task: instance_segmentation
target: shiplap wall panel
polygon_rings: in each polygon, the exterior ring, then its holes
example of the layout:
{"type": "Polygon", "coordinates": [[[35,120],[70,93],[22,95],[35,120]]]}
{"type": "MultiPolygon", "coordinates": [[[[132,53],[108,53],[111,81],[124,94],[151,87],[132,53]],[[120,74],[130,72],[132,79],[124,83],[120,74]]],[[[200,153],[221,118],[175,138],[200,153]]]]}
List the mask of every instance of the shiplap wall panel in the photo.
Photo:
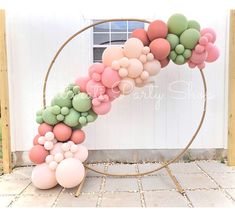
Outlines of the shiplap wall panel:
{"type": "MultiPolygon", "coordinates": [[[[97,121],[84,129],[87,134],[87,138],[85,142],[89,149],[172,149],[183,148],[196,128],[200,118],[203,100],[199,97],[202,92],[202,83],[198,70],[191,70],[186,66],[177,66],[171,63],[168,67],[163,69],[158,76],[154,77],[152,83],[127,97],[121,97],[113,102],[111,112],[104,116],[100,116],[97,121]],[[153,90],[154,98],[135,99],[139,92],[145,92],[148,96],[150,86],[154,86],[153,90]]],[[[95,15],[84,18],[81,13],[75,11],[52,14],[35,13],[31,12],[21,13],[15,10],[7,12],[7,33],[9,69],[11,124],[13,151],[29,150],[32,145],[32,139],[38,129],[35,120],[35,113],[42,105],[42,89],[44,74],[54,54],[62,43],[72,34],[91,22],[90,18],[97,19],[95,15]]],[[[227,14],[223,9],[219,17],[215,12],[208,17],[200,17],[194,12],[187,12],[186,16],[196,19],[205,27],[210,26],[214,28],[219,35],[216,42],[221,52],[220,60],[207,66],[205,73],[208,85],[209,98],[207,115],[201,131],[193,144],[192,148],[221,148],[226,147],[226,108],[224,104],[226,100],[226,43],[227,37],[226,32],[227,14]]],[[[63,90],[68,83],[73,82],[78,75],[85,75],[92,59],[92,33],[88,31],[77,38],[66,47],[59,57],[52,70],[48,81],[47,98],[48,103],[58,90],[63,90]]],[[[156,18],[167,19],[171,12],[166,10],[152,16],[156,18]]]]}

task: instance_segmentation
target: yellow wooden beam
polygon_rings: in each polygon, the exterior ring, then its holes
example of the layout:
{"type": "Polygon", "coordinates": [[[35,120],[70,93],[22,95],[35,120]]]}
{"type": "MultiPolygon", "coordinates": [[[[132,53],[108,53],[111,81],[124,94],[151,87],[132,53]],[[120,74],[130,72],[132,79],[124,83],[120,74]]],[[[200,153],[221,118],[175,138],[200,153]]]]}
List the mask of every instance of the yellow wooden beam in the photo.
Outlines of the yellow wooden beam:
{"type": "Polygon", "coordinates": [[[9,103],[8,86],[8,82],[7,63],[6,42],[5,21],[5,12],[4,10],[0,10],[0,92],[1,110],[2,132],[2,142],[3,164],[3,172],[6,173],[10,173],[12,168],[11,163],[11,151],[10,134],[10,130],[9,109],[9,103]]]}
{"type": "Polygon", "coordinates": [[[228,123],[229,121],[228,134],[228,165],[231,166],[235,166],[235,10],[231,10],[230,13],[230,21],[229,42],[229,114],[229,118],[228,123]]]}

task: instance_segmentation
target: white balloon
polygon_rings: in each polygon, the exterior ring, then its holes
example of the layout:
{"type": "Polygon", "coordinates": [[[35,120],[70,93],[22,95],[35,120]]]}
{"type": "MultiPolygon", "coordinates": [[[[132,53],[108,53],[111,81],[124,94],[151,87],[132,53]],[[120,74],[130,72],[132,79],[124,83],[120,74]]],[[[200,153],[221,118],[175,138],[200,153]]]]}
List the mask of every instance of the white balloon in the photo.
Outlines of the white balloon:
{"type": "Polygon", "coordinates": [[[88,155],[88,149],[83,145],[78,145],[78,149],[76,153],[74,154],[74,158],[78,159],[82,162],[83,162],[87,159],[88,155]]]}

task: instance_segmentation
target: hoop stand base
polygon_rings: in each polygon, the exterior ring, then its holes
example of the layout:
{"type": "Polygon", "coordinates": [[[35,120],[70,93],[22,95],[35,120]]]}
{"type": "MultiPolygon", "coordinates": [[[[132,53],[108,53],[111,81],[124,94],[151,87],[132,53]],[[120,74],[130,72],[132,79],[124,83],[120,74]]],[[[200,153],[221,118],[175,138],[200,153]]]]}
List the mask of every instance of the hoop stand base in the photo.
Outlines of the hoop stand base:
{"type": "MultiPolygon", "coordinates": [[[[185,191],[180,184],[177,179],[172,173],[170,169],[166,164],[165,166],[165,170],[166,168],[167,173],[173,182],[176,187],[177,191],[181,194],[184,194],[185,192],[185,191]]],[[[75,194],[75,197],[79,197],[81,193],[81,191],[85,183],[86,175],[87,177],[88,168],[85,168],[85,173],[84,177],[82,181],[79,185],[77,190],[75,194]]],[[[123,177],[121,174],[120,177],[123,177]]],[[[117,177],[119,176],[117,175],[116,175],[117,177]]],[[[164,166],[164,163],[163,164],[164,166]]]]}

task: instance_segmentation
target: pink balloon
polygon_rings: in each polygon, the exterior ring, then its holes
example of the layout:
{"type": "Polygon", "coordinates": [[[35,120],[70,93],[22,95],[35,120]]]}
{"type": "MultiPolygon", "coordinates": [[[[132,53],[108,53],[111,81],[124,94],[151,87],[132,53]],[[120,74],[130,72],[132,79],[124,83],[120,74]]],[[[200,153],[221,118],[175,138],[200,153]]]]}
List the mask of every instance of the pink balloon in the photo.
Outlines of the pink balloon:
{"type": "Polygon", "coordinates": [[[86,90],[88,94],[92,97],[97,97],[104,94],[106,90],[106,89],[101,82],[95,82],[97,81],[90,80],[87,84],[86,90]]]}
{"type": "Polygon", "coordinates": [[[170,46],[169,42],[165,39],[161,38],[156,38],[158,39],[155,39],[151,42],[149,48],[150,46],[151,53],[154,55],[155,59],[159,60],[163,60],[164,59],[169,55],[170,51],[170,46]]]}
{"type": "Polygon", "coordinates": [[[76,144],[78,144],[82,143],[85,139],[85,134],[83,130],[81,130],[77,129],[79,130],[74,130],[70,139],[72,141],[76,144]]]}
{"type": "Polygon", "coordinates": [[[166,67],[169,63],[170,60],[167,58],[166,59],[160,60],[161,68],[162,68],[166,67]]]}
{"type": "Polygon", "coordinates": [[[154,59],[153,61],[150,61],[144,64],[144,70],[148,72],[150,76],[151,76],[155,75],[159,73],[161,69],[161,65],[159,61],[154,59]]]}
{"type": "Polygon", "coordinates": [[[38,142],[38,137],[39,139],[40,135],[36,135],[33,140],[33,144],[36,145],[40,145],[38,142]]]}
{"type": "Polygon", "coordinates": [[[132,32],[131,37],[135,38],[139,38],[137,39],[141,40],[144,45],[144,46],[148,46],[150,42],[149,37],[148,39],[147,32],[143,29],[136,29],[132,32]]]}
{"type": "Polygon", "coordinates": [[[102,63],[93,63],[89,68],[88,72],[89,70],[89,75],[90,77],[93,73],[97,73],[100,74],[104,71],[105,67],[106,66],[102,63]]]}
{"type": "Polygon", "coordinates": [[[32,162],[36,164],[40,164],[44,162],[45,162],[45,160],[47,156],[48,154],[49,156],[49,153],[43,146],[39,145],[35,145],[30,149],[29,153],[29,157],[32,162]]]}
{"type": "Polygon", "coordinates": [[[205,51],[205,47],[200,44],[198,44],[197,46],[196,44],[195,51],[195,52],[199,54],[204,52],[205,51]]]}
{"type": "Polygon", "coordinates": [[[211,28],[205,28],[200,31],[201,36],[206,36],[208,38],[209,42],[210,42],[214,43],[216,39],[216,32],[211,28]]]}
{"type": "Polygon", "coordinates": [[[86,92],[86,87],[87,83],[90,79],[88,76],[86,77],[78,77],[76,81],[75,80],[75,84],[79,86],[80,87],[80,91],[85,92],[86,92]]]}
{"type": "Polygon", "coordinates": [[[107,65],[105,66],[110,66],[111,68],[113,60],[118,60],[124,57],[123,52],[123,50],[121,46],[111,46],[107,47],[104,51],[102,55],[102,60],[103,64],[107,65]]]}
{"type": "Polygon", "coordinates": [[[111,108],[111,102],[109,101],[105,102],[102,102],[100,105],[96,106],[93,105],[92,108],[95,113],[99,115],[103,115],[109,112],[111,108]]]}
{"type": "Polygon", "coordinates": [[[102,74],[102,84],[108,88],[112,88],[118,86],[119,82],[121,79],[117,71],[114,70],[109,67],[106,67],[103,73],[102,74]]]}
{"type": "Polygon", "coordinates": [[[74,156],[74,158],[75,158],[81,161],[82,162],[83,162],[87,159],[88,155],[88,149],[83,145],[78,145],[78,149],[74,156]]]}
{"type": "Polygon", "coordinates": [[[165,22],[164,22],[160,20],[156,20],[152,22],[151,22],[149,26],[148,27],[147,33],[148,37],[150,40],[151,41],[157,38],[166,38],[168,32],[168,28],[165,22]]]}
{"type": "Polygon", "coordinates": [[[120,96],[120,91],[118,87],[114,87],[116,88],[110,88],[106,89],[106,93],[109,97],[110,101],[112,101],[120,96]]]}
{"type": "Polygon", "coordinates": [[[144,47],[143,43],[142,42],[142,41],[137,38],[131,38],[127,40],[124,44],[124,53],[126,57],[131,58],[139,58],[139,57],[141,54],[144,47]]]}
{"type": "Polygon", "coordinates": [[[213,62],[217,60],[219,56],[219,49],[215,46],[212,47],[212,48],[208,50],[208,54],[206,60],[204,61],[209,62],[213,62]]]}
{"type": "Polygon", "coordinates": [[[55,187],[57,184],[55,173],[55,171],[53,171],[49,168],[48,164],[44,163],[39,165],[38,165],[33,169],[31,177],[32,182],[35,187],[41,189],[49,189],[55,187]]]}
{"type": "Polygon", "coordinates": [[[136,77],[140,76],[141,72],[142,74],[143,69],[143,65],[140,60],[134,58],[129,60],[128,73],[128,77],[132,78],[136,78],[136,77]]]}
{"type": "Polygon", "coordinates": [[[48,132],[52,132],[53,128],[54,127],[46,123],[43,123],[39,125],[38,130],[39,135],[43,136],[48,132]]]}
{"type": "Polygon", "coordinates": [[[63,143],[59,142],[55,144],[52,150],[50,150],[50,154],[52,155],[56,155],[58,153],[63,153],[63,151],[61,147],[63,143]]]}
{"type": "Polygon", "coordinates": [[[57,140],[60,141],[64,142],[65,141],[69,140],[70,136],[71,138],[72,133],[72,129],[68,126],[62,123],[60,123],[56,125],[55,126],[53,130],[54,135],[57,140]]]}
{"type": "Polygon", "coordinates": [[[120,90],[123,95],[128,95],[134,90],[135,86],[135,81],[133,79],[129,78],[125,78],[121,80],[119,86],[118,86],[120,90]]]}
{"type": "Polygon", "coordinates": [[[190,60],[191,61],[194,63],[199,64],[205,61],[207,57],[207,52],[203,51],[205,52],[199,54],[195,52],[195,49],[192,53],[192,57],[191,55],[190,60]]]}
{"type": "Polygon", "coordinates": [[[61,163],[57,166],[56,173],[56,178],[58,182],[62,187],[67,188],[72,188],[77,186],[80,184],[84,177],[84,174],[85,170],[83,164],[78,160],[74,158],[67,158],[60,162],[61,163]]]}

